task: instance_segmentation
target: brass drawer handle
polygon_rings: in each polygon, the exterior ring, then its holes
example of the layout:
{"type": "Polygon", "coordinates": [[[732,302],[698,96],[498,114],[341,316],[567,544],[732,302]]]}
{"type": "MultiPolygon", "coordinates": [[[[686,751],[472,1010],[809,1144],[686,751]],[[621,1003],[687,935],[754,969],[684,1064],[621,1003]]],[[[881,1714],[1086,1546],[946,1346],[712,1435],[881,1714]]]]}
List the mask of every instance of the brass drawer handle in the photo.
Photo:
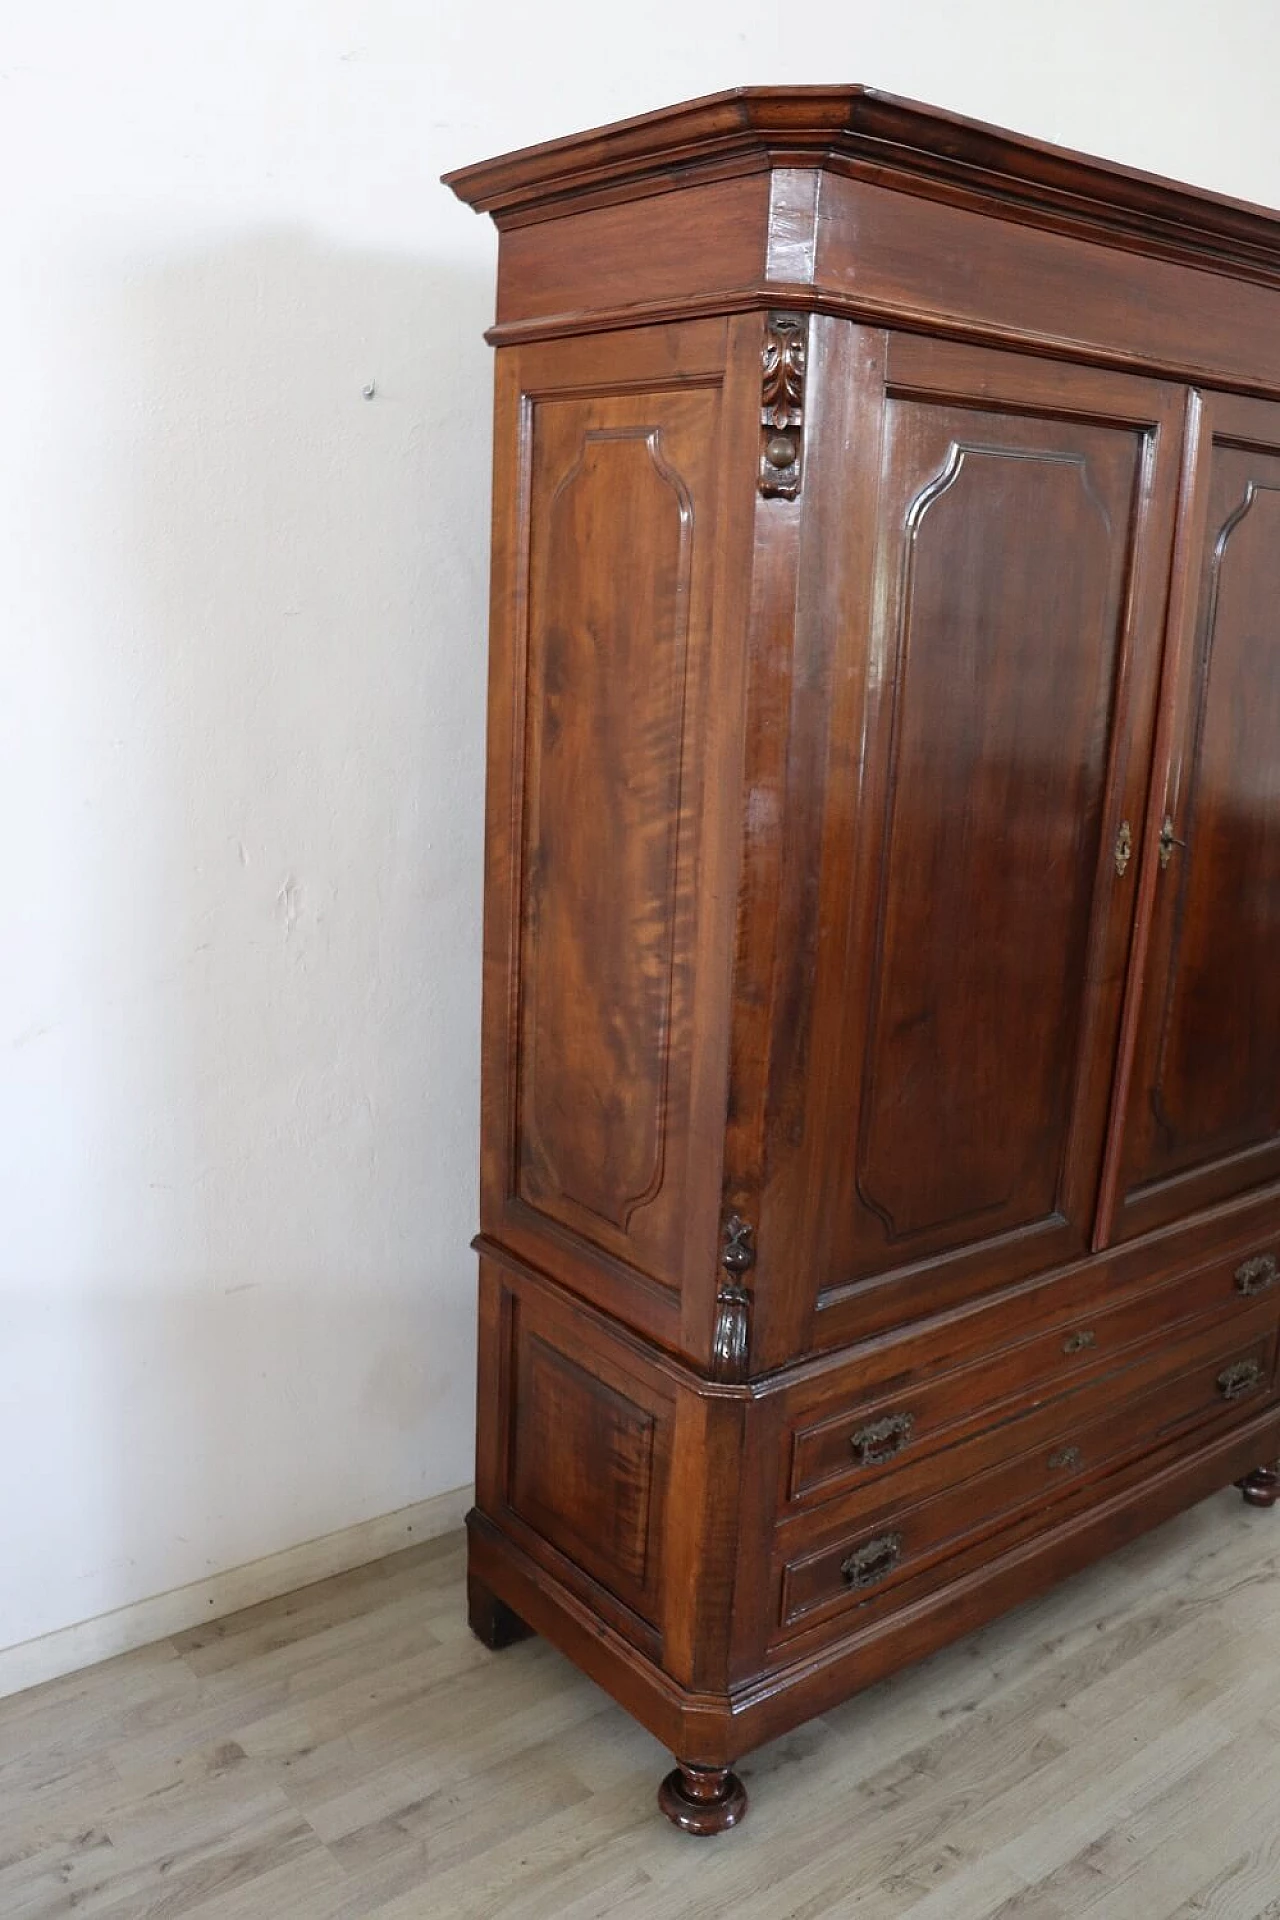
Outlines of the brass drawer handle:
{"type": "Polygon", "coordinates": [[[1071,1333],[1063,1340],[1063,1352],[1070,1356],[1095,1346],[1096,1342],[1096,1334],[1091,1330],[1086,1329],[1071,1333]]]}
{"type": "Polygon", "coordinates": [[[914,1427],[914,1416],[909,1413],[896,1413],[869,1424],[851,1435],[849,1443],[856,1465],[863,1466],[885,1463],[903,1450],[912,1438],[914,1427]]]}
{"type": "Polygon", "coordinates": [[[850,1588],[857,1589],[873,1585],[887,1576],[897,1565],[901,1557],[902,1539],[899,1533],[889,1533],[866,1542],[843,1561],[840,1572],[850,1588]]]}
{"type": "Polygon", "coordinates": [[[1267,1253],[1246,1259],[1235,1271],[1235,1283],[1241,1294],[1250,1295],[1263,1291],[1275,1284],[1280,1277],[1280,1265],[1275,1254],[1267,1253]]]}
{"type": "Polygon", "coordinates": [[[1050,1454],[1046,1463],[1051,1471],[1073,1471],[1081,1465],[1083,1456],[1079,1448],[1075,1446],[1065,1446],[1050,1454]]]}
{"type": "Polygon", "coordinates": [[[1224,1399],[1232,1401],[1242,1397],[1254,1390],[1263,1379],[1263,1368],[1256,1360],[1236,1362],[1227,1367],[1217,1376],[1216,1385],[1224,1399]]]}

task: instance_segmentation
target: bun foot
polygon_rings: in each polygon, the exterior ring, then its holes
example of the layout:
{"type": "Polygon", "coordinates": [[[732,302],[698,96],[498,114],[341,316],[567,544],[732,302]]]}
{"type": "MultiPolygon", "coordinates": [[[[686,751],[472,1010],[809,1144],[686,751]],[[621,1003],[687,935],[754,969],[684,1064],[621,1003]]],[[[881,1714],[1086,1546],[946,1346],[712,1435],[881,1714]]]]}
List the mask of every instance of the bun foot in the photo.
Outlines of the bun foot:
{"type": "Polygon", "coordinates": [[[699,1836],[718,1834],[738,1824],[747,1810],[747,1796],[742,1781],[729,1767],[716,1769],[679,1764],[663,1781],[658,1791],[658,1803],[664,1814],[683,1831],[699,1836]]]}
{"type": "Polygon", "coordinates": [[[1272,1508],[1280,1497],[1280,1472],[1275,1465],[1255,1468],[1236,1484],[1242,1492],[1245,1503],[1258,1508],[1272,1508]]]}
{"type": "Polygon", "coordinates": [[[473,1574],[468,1574],[467,1584],[469,1625],[474,1635],[490,1650],[497,1651],[531,1635],[533,1630],[473,1574]]]}

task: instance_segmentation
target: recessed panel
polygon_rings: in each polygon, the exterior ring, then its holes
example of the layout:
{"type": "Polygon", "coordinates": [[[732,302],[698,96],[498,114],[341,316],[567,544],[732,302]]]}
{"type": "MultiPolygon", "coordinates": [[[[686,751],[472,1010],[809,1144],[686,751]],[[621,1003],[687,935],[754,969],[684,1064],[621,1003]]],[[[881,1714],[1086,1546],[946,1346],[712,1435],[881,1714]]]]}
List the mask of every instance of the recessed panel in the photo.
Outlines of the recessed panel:
{"type": "Polygon", "coordinates": [[[528,1205],[664,1278],[675,1277],[690,1068],[690,987],[701,677],[705,672],[705,603],[697,576],[704,473],[713,439],[716,394],[704,392],[545,402],[535,409],[529,583],[516,1160],[516,1192],[528,1205]]]}
{"type": "Polygon", "coordinates": [[[648,1618],[658,1570],[653,1566],[654,1506],[658,1491],[660,1441],[658,1412],[533,1334],[516,1339],[509,1495],[510,1509],[540,1535],[648,1618]]]}
{"type": "Polygon", "coordinates": [[[1053,1219],[1061,1207],[1086,996],[1111,725],[1122,651],[1129,527],[1140,448],[1138,435],[1079,423],[991,417],[903,401],[891,407],[894,470],[883,566],[892,572],[892,620],[880,637],[886,673],[893,676],[891,735],[863,1060],[855,1176],[864,1264],[891,1264],[1053,1219]]]}

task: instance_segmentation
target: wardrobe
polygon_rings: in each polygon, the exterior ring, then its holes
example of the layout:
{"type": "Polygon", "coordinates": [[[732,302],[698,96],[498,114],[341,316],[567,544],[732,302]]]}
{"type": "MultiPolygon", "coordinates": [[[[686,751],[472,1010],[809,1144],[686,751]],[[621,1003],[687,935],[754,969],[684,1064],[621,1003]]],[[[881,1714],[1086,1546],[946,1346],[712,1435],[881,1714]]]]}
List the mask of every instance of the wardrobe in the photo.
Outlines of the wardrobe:
{"type": "Polygon", "coordinates": [[[1280,216],[855,86],[739,89],[462,169],[447,184],[499,225],[484,953],[477,1494],[468,1529],[471,1625],[494,1648],[532,1629],[562,1648],[672,1751],[659,1803],[688,1832],[718,1833],[743,1815],[742,1755],[1232,1482],[1254,1506],[1277,1500],[1280,1279],[1280,216]]]}

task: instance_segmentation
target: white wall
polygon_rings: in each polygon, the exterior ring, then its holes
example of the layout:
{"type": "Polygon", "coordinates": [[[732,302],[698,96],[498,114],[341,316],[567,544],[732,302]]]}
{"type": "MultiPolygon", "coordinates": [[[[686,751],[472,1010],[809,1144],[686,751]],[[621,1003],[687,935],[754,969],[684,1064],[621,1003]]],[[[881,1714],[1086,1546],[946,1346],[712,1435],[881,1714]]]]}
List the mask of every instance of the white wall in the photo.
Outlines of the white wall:
{"type": "Polygon", "coordinates": [[[1008,0],[818,1],[700,0],[668,11],[520,0],[222,0],[219,6],[12,0],[0,26],[0,1081],[0,1648],[458,1485],[470,1474],[482,718],[492,232],[435,184],[440,171],[514,146],[736,82],[862,80],[1240,194],[1280,203],[1274,109],[1280,18],[1269,0],[1241,0],[1226,14],[1183,0],[1078,0],[1069,8],[1008,0]]]}

